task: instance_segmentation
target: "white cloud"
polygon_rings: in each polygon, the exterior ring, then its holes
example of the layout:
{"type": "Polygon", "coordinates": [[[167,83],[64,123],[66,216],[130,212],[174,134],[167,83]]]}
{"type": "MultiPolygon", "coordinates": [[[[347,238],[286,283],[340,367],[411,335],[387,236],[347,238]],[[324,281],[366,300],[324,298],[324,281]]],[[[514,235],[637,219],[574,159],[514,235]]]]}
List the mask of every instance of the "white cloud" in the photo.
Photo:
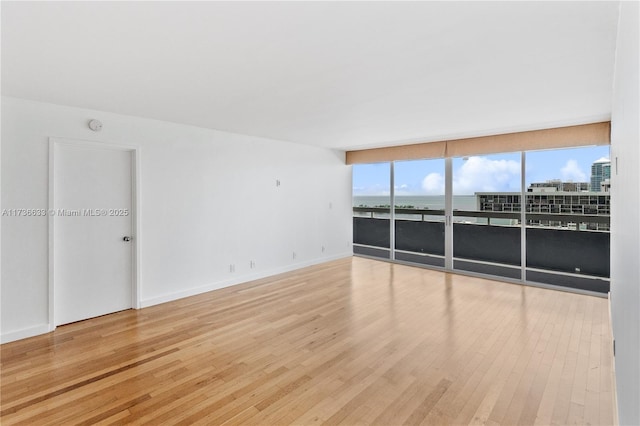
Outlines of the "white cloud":
{"type": "Polygon", "coordinates": [[[422,182],[422,187],[427,194],[432,195],[437,195],[444,194],[444,178],[441,174],[433,172],[435,173],[431,173],[424,178],[422,182]]]}
{"type": "MultiPolygon", "coordinates": [[[[483,157],[469,157],[460,168],[454,171],[453,182],[453,190],[455,195],[465,195],[477,192],[512,191],[519,191],[520,183],[520,164],[512,160],[493,160],[483,157]]],[[[431,173],[422,180],[422,188],[429,195],[440,195],[444,194],[444,176],[439,173],[431,173]]]]}
{"type": "Polygon", "coordinates": [[[453,182],[453,188],[454,194],[472,194],[476,192],[513,191],[518,191],[520,186],[520,177],[521,167],[518,162],[511,160],[493,160],[483,157],[469,157],[459,169],[454,171],[453,182]]]}
{"type": "Polygon", "coordinates": [[[561,169],[561,173],[563,181],[568,181],[585,182],[587,179],[586,175],[580,168],[576,160],[569,159],[565,166],[561,169]]]}

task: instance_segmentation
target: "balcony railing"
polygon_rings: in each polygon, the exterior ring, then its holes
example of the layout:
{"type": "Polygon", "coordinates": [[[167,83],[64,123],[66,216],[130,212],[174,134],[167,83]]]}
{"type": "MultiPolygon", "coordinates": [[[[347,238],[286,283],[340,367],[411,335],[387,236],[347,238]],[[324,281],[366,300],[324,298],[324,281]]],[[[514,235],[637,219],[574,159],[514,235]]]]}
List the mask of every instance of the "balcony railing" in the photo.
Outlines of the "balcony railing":
{"type": "MultiPolygon", "coordinates": [[[[526,281],[570,287],[605,293],[609,290],[610,253],[609,216],[526,212],[526,281]]],[[[463,211],[453,210],[453,251],[454,269],[501,276],[514,279],[521,279],[522,270],[520,212],[463,211]]],[[[395,259],[435,266],[444,267],[444,210],[429,209],[395,208],[395,259]]],[[[354,207],[354,251],[358,253],[389,258],[390,254],[390,207],[354,207]]]]}

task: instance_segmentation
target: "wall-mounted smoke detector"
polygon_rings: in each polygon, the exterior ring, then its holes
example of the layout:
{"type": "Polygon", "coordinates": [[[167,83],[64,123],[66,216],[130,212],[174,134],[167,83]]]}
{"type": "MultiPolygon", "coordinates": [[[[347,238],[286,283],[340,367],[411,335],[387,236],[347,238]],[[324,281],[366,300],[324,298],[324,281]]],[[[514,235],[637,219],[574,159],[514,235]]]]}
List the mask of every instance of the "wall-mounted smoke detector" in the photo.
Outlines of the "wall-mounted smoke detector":
{"type": "Polygon", "coordinates": [[[102,128],[102,124],[99,120],[93,119],[88,123],[89,128],[94,131],[100,131],[102,128]]]}

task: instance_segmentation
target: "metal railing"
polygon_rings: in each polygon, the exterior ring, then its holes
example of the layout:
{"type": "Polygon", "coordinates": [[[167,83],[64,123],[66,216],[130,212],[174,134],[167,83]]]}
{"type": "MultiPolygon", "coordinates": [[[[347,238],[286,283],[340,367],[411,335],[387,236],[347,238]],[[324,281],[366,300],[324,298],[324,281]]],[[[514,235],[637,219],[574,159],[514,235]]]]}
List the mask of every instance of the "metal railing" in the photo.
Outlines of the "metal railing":
{"type": "MultiPolygon", "coordinates": [[[[610,216],[606,215],[555,213],[535,213],[527,212],[525,215],[528,225],[531,222],[539,222],[543,221],[565,223],[590,223],[608,225],[610,224],[610,216]]],[[[491,225],[491,219],[503,219],[521,220],[520,212],[473,211],[472,211],[453,209],[453,217],[480,218],[488,219],[486,225],[491,225]]],[[[397,215],[411,215],[420,216],[422,221],[426,221],[425,216],[440,216],[444,217],[445,213],[443,209],[396,208],[394,212],[397,215]]],[[[391,214],[391,207],[353,207],[353,213],[368,213],[370,218],[375,218],[375,214],[391,214]]],[[[579,226],[575,230],[581,230],[579,226]]]]}

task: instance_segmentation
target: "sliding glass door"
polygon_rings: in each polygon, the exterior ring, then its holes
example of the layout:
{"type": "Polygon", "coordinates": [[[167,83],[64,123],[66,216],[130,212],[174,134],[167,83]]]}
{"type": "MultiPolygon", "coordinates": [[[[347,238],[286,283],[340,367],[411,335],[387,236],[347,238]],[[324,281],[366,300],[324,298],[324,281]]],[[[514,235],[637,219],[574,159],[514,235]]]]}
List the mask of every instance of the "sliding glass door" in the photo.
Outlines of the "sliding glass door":
{"type": "Polygon", "coordinates": [[[394,208],[395,237],[394,258],[398,260],[440,267],[445,267],[445,159],[432,159],[430,160],[400,161],[394,163],[394,193],[395,197],[394,208]]]}
{"type": "Polygon", "coordinates": [[[360,164],[353,166],[353,235],[354,253],[387,259],[391,259],[391,230],[390,226],[391,220],[391,165],[388,163],[360,164]]]}
{"type": "Polygon", "coordinates": [[[611,165],[608,146],[526,152],[527,169],[526,188],[526,277],[528,281],[606,293],[609,289],[610,257],[610,235],[609,231],[610,211],[610,187],[611,165]]]}
{"type": "Polygon", "coordinates": [[[521,279],[521,202],[521,153],[516,153],[453,158],[452,196],[453,236],[453,268],[459,270],[494,275],[512,279],[521,279]]]}

